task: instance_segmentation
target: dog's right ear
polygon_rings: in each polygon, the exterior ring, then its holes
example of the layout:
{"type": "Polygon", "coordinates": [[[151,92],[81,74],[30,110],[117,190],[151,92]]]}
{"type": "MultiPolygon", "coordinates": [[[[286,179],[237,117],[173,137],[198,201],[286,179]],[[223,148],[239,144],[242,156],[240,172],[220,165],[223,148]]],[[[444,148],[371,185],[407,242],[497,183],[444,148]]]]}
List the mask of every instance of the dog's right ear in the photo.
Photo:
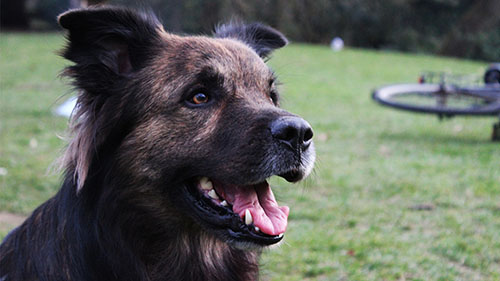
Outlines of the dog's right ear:
{"type": "Polygon", "coordinates": [[[63,165],[69,174],[72,174],[78,191],[84,186],[93,160],[103,156],[105,142],[116,137],[121,125],[130,115],[121,102],[123,89],[134,75],[146,65],[154,53],[153,48],[157,48],[163,29],[154,15],[136,12],[122,8],[105,7],[93,8],[71,10],[60,15],[58,19],[59,24],[68,31],[67,37],[68,43],[66,47],[62,52],[62,56],[75,63],[65,69],[64,75],[72,78],[74,86],[78,89],[78,104],[75,108],[72,119],[72,128],[74,135],[63,158],[63,165]]]}
{"type": "Polygon", "coordinates": [[[148,50],[159,37],[161,25],[153,15],[135,12],[126,9],[113,7],[92,8],[71,10],[62,14],[58,18],[59,25],[68,30],[68,44],[62,53],[63,57],[76,63],[67,69],[68,75],[74,78],[77,87],[85,90],[92,95],[103,90],[109,84],[129,75],[141,68],[148,56],[148,50]]]}

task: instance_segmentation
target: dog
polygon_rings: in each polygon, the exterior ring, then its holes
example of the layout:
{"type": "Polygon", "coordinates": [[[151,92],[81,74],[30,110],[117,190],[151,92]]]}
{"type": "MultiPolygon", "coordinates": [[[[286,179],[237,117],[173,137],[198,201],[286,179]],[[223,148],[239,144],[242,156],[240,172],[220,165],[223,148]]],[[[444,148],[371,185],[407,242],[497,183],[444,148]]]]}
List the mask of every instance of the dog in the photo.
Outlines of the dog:
{"type": "Polygon", "coordinates": [[[63,158],[64,172],[62,187],[56,195],[36,209],[28,219],[6,237],[0,247],[0,281],[117,280],[258,280],[258,258],[262,248],[279,243],[287,227],[288,207],[278,205],[266,179],[278,175],[290,182],[300,181],[311,172],[315,158],[312,128],[305,120],[280,108],[275,76],[265,62],[273,50],[287,45],[287,39],[275,29],[258,23],[248,24],[232,23],[218,26],[213,36],[181,36],[167,33],[153,14],[114,7],[102,7],[71,10],[59,16],[58,22],[67,32],[67,45],[61,55],[73,63],[63,71],[78,91],[78,101],[72,119],[72,137],[63,158]]]}

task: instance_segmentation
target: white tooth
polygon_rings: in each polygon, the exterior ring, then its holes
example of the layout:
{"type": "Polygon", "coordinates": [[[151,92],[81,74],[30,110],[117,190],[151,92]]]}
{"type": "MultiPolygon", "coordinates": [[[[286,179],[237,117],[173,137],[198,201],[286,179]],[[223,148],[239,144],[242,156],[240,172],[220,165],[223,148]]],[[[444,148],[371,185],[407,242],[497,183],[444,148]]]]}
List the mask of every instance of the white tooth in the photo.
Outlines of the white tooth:
{"type": "Polygon", "coordinates": [[[225,207],[229,206],[228,205],[227,201],[225,200],[224,200],[219,204],[225,207]]]}
{"type": "Polygon", "coordinates": [[[282,233],[277,236],[280,238],[284,236],[284,233],[282,233]]]}
{"type": "Polygon", "coordinates": [[[256,226],[255,229],[256,232],[259,232],[260,230],[260,228],[256,226]]]}
{"type": "Polygon", "coordinates": [[[248,225],[249,225],[253,223],[253,219],[251,214],[249,210],[247,209],[246,208],[245,215],[245,224],[248,225]]]}
{"type": "Polygon", "coordinates": [[[210,181],[208,177],[202,177],[200,180],[200,185],[203,190],[209,190],[213,189],[213,185],[211,181],[210,181]]]}
{"type": "Polygon", "coordinates": [[[219,198],[215,191],[216,190],[211,189],[208,193],[208,197],[209,196],[214,199],[217,199],[218,201],[219,198]]]}

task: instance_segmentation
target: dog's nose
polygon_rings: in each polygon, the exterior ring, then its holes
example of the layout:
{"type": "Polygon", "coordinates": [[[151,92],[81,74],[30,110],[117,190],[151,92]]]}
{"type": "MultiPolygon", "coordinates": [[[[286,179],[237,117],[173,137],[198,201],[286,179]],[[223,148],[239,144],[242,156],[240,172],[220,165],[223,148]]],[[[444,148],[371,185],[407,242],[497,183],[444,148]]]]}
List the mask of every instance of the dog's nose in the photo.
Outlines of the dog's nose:
{"type": "Polygon", "coordinates": [[[291,116],[284,116],[286,117],[281,117],[273,121],[270,126],[271,133],[274,138],[283,143],[287,145],[294,150],[299,150],[297,149],[306,150],[312,142],[313,133],[312,129],[308,122],[303,119],[299,117],[291,116]]]}

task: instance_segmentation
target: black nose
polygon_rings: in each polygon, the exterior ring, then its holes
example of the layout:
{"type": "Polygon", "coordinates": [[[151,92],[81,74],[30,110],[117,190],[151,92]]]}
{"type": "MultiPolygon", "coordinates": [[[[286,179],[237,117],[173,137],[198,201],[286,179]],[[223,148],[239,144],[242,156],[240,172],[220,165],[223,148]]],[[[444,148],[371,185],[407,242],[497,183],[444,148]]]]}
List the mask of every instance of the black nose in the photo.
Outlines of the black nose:
{"type": "Polygon", "coordinates": [[[299,117],[291,116],[284,116],[286,117],[281,117],[273,121],[270,126],[272,136],[279,141],[287,145],[294,150],[299,150],[297,149],[306,150],[312,142],[313,132],[311,126],[303,119],[299,117]]]}

